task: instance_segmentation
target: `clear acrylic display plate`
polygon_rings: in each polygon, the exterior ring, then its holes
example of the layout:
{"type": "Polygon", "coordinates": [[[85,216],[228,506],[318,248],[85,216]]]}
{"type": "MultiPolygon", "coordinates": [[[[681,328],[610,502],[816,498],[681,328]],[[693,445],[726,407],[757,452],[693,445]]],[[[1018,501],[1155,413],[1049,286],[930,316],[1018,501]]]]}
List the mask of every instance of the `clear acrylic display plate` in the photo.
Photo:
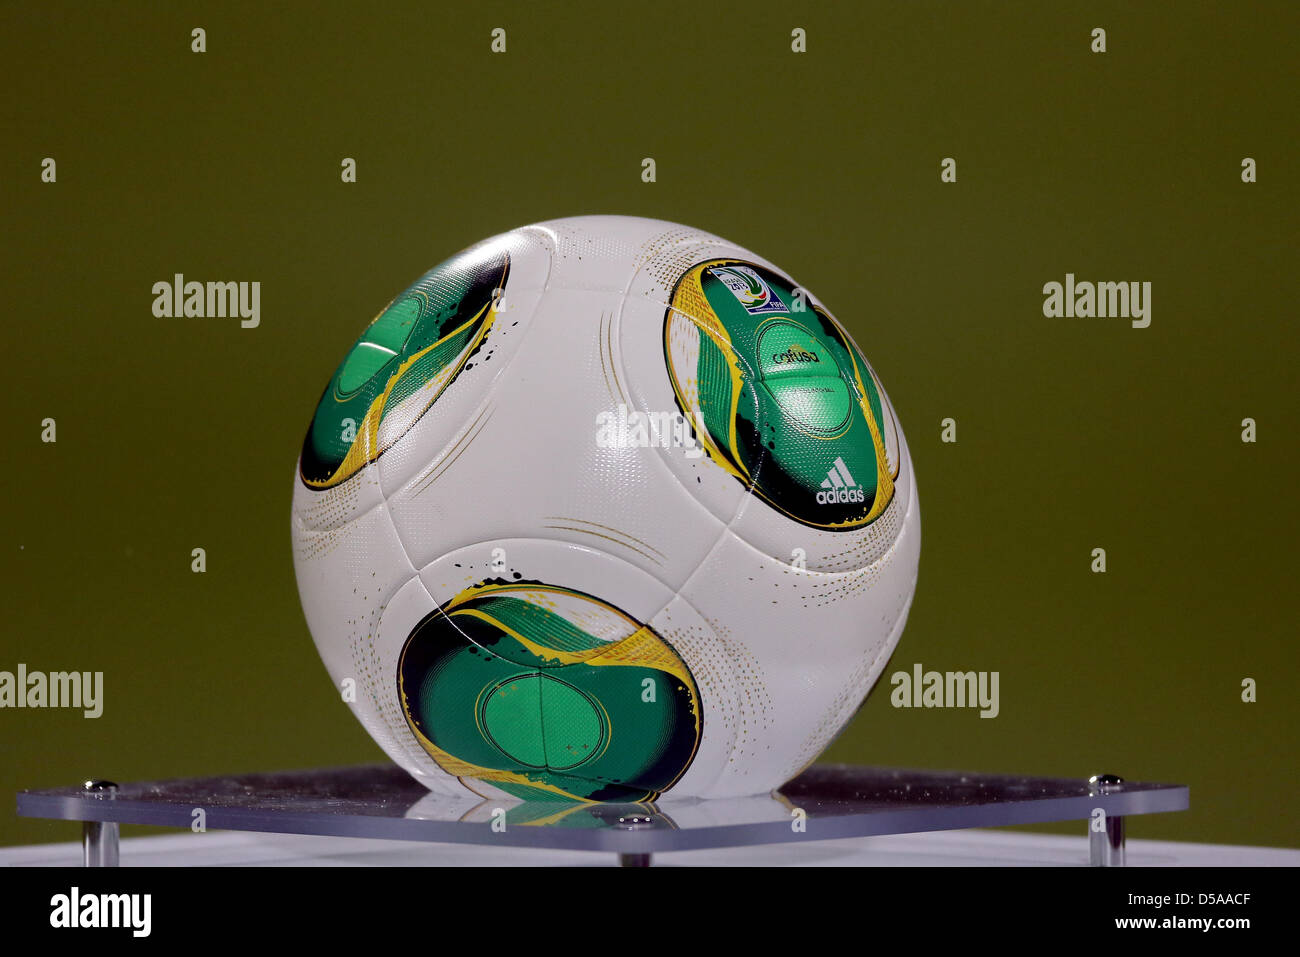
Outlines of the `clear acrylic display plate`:
{"type": "Polygon", "coordinates": [[[216,829],[613,852],[628,864],[648,864],[652,853],[773,843],[1089,819],[1093,864],[1122,864],[1125,817],[1188,809],[1189,794],[1186,786],[1122,781],[1110,775],[1088,780],[817,764],[776,792],[747,798],[704,800],[662,800],[655,804],[602,804],[528,801],[433,794],[395,765],[370,766],[130,783],[87,782],[84,786],[22,791],[18,795],[18,815],[83,822],[87,864],[116,864],[118,824],[191,828],[199,818],[207,829],[216,829]]]}

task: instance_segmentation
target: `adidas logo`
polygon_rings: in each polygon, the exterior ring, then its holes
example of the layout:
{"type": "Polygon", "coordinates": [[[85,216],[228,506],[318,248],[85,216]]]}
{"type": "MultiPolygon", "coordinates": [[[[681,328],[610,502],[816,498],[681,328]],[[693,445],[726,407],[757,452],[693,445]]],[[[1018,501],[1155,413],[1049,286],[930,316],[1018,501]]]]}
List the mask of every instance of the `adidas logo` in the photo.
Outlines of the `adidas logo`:
{"type": "Polygon", "coordinates": [[[817,492],[816,501],[820,504],[831,504],[855,502],[860,503],[865,501],[865,493],[850,473],[841,457],[837,457],[825,480],[820,484],[823,491],[817,492]]]}

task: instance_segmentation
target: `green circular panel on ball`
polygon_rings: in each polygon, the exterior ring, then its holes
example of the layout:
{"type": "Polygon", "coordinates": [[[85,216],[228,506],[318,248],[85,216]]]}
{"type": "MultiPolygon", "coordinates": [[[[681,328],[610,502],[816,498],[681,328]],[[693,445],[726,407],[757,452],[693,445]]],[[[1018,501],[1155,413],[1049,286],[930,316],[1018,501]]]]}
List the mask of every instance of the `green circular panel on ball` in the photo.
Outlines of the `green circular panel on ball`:
{"type": "Polygon", "coordinates": [[[604,727],[599,710],[587,696],[577,689],[544,673],[514,678],[494,688],[486,699],[482,714],[482,723],[486,735],[508,757],[530,767],[569,770],[583,764],[600,752],[604,739],[604,727]]]}
{"type": "Polygon", "coordinates": [[[686,665],[661,636],[615,607],[582,592],[541,583],[491,581],[471,587],[422,620],[407,638],[398,666],[398,693],[408,724],[428,754],[447,772],[463,779],[479,779],[517,796],[622,801],[650,801],[680,778],[693,759],[703,729],[697,685],[686,665]]]}
{"type": "Polygon", "coordinates": [[[435,267],[395,299],[370,324],[343,359],[320,398],[300,454],[300,478],[308,487],[322,489],[342,483],[387,451],[378,439],[380,425],[413,396],[416,408],[407,408],[402,431],[415,421],[457,377],[489,331],[495,319],[495,305],[504,291],[509,273],[509,254],[501,247],[474,248],[435,267]]]}
{"type": "Polygon", "coordinates": [[[882,429],[881,396],[867,364],[837,323],[783,276],[758,264],[720,259],[692,267],[678,283],[665,319],[665,358],[679,406],[712,459],[776,509],[806,525],[836,531],[860,528],[877,518],[892,498],[893,487],[882,429]]]}

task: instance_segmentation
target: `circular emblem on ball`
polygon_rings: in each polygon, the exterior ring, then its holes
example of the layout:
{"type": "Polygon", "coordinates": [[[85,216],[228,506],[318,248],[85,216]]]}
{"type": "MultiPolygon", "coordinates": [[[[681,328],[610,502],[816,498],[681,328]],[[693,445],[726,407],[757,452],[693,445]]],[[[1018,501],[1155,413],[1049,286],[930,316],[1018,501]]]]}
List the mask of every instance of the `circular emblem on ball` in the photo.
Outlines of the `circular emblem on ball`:
{"type": "Polygon", "coordinates": [[[859,528],[878,518],[893,496],[893,482],[888,465],[880,394],[866,362],[838,324],[788,279],[761,265],[735,260],[714,260],[692,267],[678,283],[665,319],[665,357],[678,405],[712,460],[770,505],[801,524],[837,532],[859,528]]]}
{"type": "Polygon", "coordinates": [[[636,802],[652,800],[679,778],[694,757],[702,729],[699,695],[689,668],[659,634],[608,603],[578,591],[540,583],[492,581],[470,587],[422,620],[409,635],[398,662],[398,695],[409,726],[435,763],[456,777],[484,780],[518,797],[636,802]]]}

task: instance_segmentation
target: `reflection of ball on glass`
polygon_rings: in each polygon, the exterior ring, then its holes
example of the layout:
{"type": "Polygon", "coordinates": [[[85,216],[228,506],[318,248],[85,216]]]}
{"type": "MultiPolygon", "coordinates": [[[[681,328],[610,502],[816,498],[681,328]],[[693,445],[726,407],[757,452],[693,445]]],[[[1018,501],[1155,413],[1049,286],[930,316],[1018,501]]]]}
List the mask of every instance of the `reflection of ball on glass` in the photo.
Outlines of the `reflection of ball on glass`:
{"type": "Polygon", "coordinates": [[[687,227],[631,217],[584,217],[526,226],[472,247],[429,272],[379,313],[338,367],[321,398],[302,449],[292,508],[295,564],[306,620],[335,683],[355,681],[354,711],[385,752],[434,791],[537,798],[643,801],[658,797],[751,795],[777,787],[813,761],[861,704],[899,638],[916,584],[920,519],[908,448],[889,401],[863,354],[814,296],[748,251],[687,227]]]}

